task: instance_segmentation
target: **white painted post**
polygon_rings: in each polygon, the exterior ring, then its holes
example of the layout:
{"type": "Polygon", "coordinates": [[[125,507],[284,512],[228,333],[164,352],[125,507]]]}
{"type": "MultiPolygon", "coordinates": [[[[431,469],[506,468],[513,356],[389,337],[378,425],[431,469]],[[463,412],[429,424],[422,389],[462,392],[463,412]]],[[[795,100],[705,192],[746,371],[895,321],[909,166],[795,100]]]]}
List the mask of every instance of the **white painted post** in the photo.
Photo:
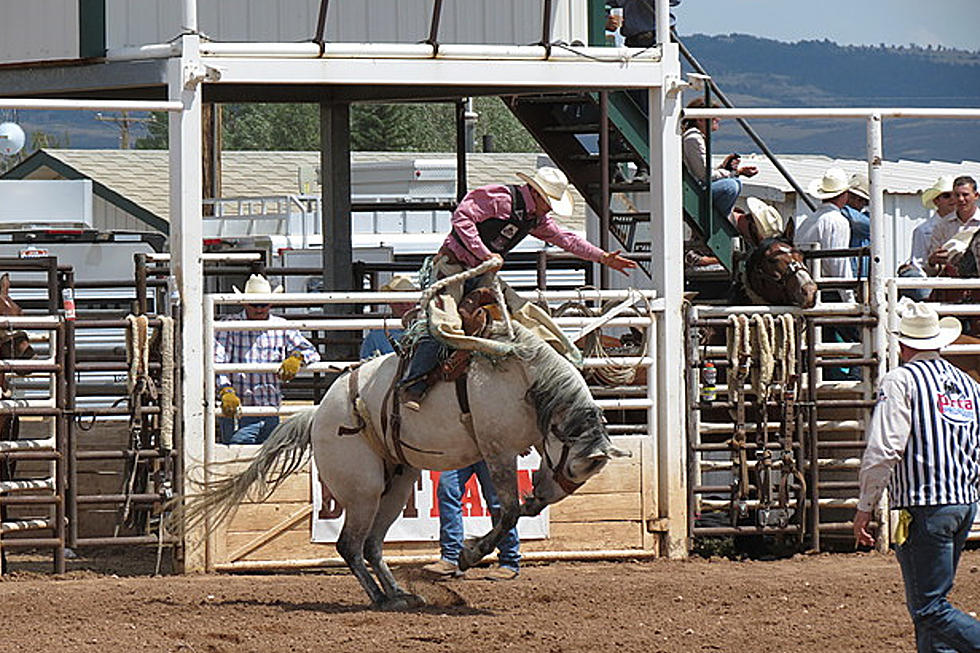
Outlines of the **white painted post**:
{"type": "Polygon", "coordinates": [[[869,279],[870,289],[870,304],[871,314],[879,317],[875,328],[873,342],[879,360],[873,376],[875,389],[886,372],[887,342],[887,317],[884,309],[886,305],[884,278],[884,255],[886,239],[884,217],[884,194],[881,180],[882,152],[882,122],[881,115],[876,113],[867,117],[867,143],[868,175],[870,183],[870,218],[871,262],[869,279]]]}
{"type": "MultiPolygon", "coordinates": [[[[183,102],[185,111],[171,113],[169,125],[170,181],[170,236],[171,270],[175,278],[180,300],[181,329],[179,334],[183,361],[202,361],[204,356],[202,313],[203,293],[202,276],[202,186],[201,109],[199,39],[198,35],[181,36],[182,56],[169,60],[167,73],[169,99],[183,102]]],[[[178,391],[184,446],[183,455],[187,481],[201,479],[200,465],[204,458],[203,426],[204,410],[204,390],[203,365],[193,363],[183,366],[182,384],[178,391]]],[[[207,569],[210,563],[205,545],[206,529],[200,528],[185,534],[185,572],[207,569]]]]}
{"type": "MultiPolygon", "coordinates": [[[[649,124],[651,199],[651,272],[653,287],[664,300],[664,312],[657,326],[657,376],[649,382],[657,384],[657,432],[658,516],[667,526],[661,544],[661,552],[671,557],[687,557],[686,447],[685,428],[684,348],[677,345],[683,341],[684,328],[682,310],[683,280],[682,167],[679,121],[682,105],[680,95],[672,84],[680,81],[680,56],[677,44],[663,43],[663,84],[650,89],[650,117],[649,124]]],[[[658,7],[665,9],[666,2],[661,2],[658,7]]]]}

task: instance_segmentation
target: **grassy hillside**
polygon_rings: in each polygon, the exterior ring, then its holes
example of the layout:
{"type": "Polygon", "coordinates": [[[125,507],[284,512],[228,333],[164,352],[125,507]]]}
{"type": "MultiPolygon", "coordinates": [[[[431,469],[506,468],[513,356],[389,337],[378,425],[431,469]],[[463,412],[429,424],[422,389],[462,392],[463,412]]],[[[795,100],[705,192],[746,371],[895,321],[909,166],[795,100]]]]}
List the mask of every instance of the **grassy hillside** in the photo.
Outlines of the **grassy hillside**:
{"type": "MultiPolygon", "coordinates": [[[[683,42],[737,106],[796,107],[980,107],[980,53],[903,47],[866,47],[840,46],[829,41],[780,42],[744,35],[713,36],[695,35],[682,37],[683,42]]],[[[980,158],[980,123],[960,120],[925,121],[885,120],[885,153],[888,158],[959,160],[980,158]]],[[[784,121],[758,120],[752,124],[774,151],[788,153],[812,153],[863,158],[865,150],[865,129],[863,121],[784,121]]],[[[732,122],[727,124],[717,133],[716,150],[753,151],[757,149],[732,122]]]]}

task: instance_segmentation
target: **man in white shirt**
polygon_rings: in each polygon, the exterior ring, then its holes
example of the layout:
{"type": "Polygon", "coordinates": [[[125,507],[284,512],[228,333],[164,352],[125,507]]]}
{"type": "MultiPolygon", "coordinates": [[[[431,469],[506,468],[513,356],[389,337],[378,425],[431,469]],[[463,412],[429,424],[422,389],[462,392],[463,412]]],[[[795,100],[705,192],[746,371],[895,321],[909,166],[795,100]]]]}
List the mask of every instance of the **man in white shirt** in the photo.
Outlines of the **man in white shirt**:
{"type": "Polygon", "coordinates": [[[934,213],[914,229],[912,236],[912,243],[909,261],[923,267],[931,252],[929,248],[935,228],[941,219],[955,212],[955,199],[953,193],[953,176],[940,176],[932,186],[924,191],[921,198],[922,206],[927,209],[934,209],[934,213]]]}
{"type": "Polygon", "coordinates": [[[947,265],[955,265],[967,247],[951,250],[954,237],[964,245],[969,245],[973,233],[980,230],[980,213],[977,209],[977,181],[970,176],[960,176],[953,180],[953,194],[956,207],[956,211],[939,219],[933,232],[929,248],[930,252],[925,271],[931,276],[935,276],[947,270],[947,265]]]}
{"type": "MultiPolygon", "coordinates": [[[[800,245],[811,243],[818,243],[821,250],[846,249],[850,246],[850,223],[841,211],[849,198],[849,178],[846,172],[839,168],[834,167],[826,170],[822,178],[813,180],[808,187],[807,193],[823,202],[819,208],[796,227],[795,244],[800,245]]],[[[853,279],[853,273],[847,256],[821,259],[820,267],[822,279],[853,279]]],[[[853,291],[849,290],[830,291],[840,297],[842,301],[853,301],[853,291]]]]}

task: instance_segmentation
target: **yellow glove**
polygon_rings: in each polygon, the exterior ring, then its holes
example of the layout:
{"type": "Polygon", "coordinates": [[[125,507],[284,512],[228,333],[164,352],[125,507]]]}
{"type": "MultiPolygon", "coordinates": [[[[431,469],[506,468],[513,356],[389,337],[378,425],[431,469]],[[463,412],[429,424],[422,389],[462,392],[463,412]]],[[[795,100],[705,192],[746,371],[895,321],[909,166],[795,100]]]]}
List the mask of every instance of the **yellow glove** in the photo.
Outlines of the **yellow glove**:
{"type": "Polygon", "coordinates": [[[294,378],[302,365],[303,360],[300,354],[294,353],[285,359],[280,366],[277,374],[280,380],[284,381],[288,381],[294,378]]]}
{"type": "Polygon", "coordinates": [[[229,386],[221,389],[219,396],[221,403],[222,416],[229,418],[235,417],[238,413],[240,409],[241,403],[240,399],[237,395],[232,387],[229,386]]]}
{"type": "Polygon", "coordinates": [[[902,509],[899,513],[898,521],[893,538],[896,545],[901,546],[907,540],[909,532],[909,527],[912,521],[912,515],[908,510],[902,509]]]}

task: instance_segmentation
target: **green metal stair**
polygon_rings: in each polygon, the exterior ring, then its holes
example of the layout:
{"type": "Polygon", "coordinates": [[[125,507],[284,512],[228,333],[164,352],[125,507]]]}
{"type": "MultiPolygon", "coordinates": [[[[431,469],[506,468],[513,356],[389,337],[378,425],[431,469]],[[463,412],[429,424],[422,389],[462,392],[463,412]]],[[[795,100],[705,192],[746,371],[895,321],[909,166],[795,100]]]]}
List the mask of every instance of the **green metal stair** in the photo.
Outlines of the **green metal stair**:
{"type": "MultiPolygon", "coordinates": [[[[602,165],[598,152],[598,140],[601,129],[599,93],[595,93],[516,96],[505,99],[510,109],[582,195],[592,210],[601,216],[603,211],[602,182],[602,165]]],[[[648,169],[648,118],[627,92],[609,93],[607,106],[610,149],[609,160],[609,190],[616,199],[610,202],[609,224],[611,233],[626,252],[650,252],[650,213],[629,208],[631,193],[649,192],[649,183],[626,180],[617,174],[621,164],[630,162],[648,169]]],[[[718,220],[710,209],[708,195],[703,184],[685,171],[683,179],[683,205],[685,221],[701,235],[709,247],[727,269],[732,270],[732,237],[737,235],[729,220],[718,220]]]]}

